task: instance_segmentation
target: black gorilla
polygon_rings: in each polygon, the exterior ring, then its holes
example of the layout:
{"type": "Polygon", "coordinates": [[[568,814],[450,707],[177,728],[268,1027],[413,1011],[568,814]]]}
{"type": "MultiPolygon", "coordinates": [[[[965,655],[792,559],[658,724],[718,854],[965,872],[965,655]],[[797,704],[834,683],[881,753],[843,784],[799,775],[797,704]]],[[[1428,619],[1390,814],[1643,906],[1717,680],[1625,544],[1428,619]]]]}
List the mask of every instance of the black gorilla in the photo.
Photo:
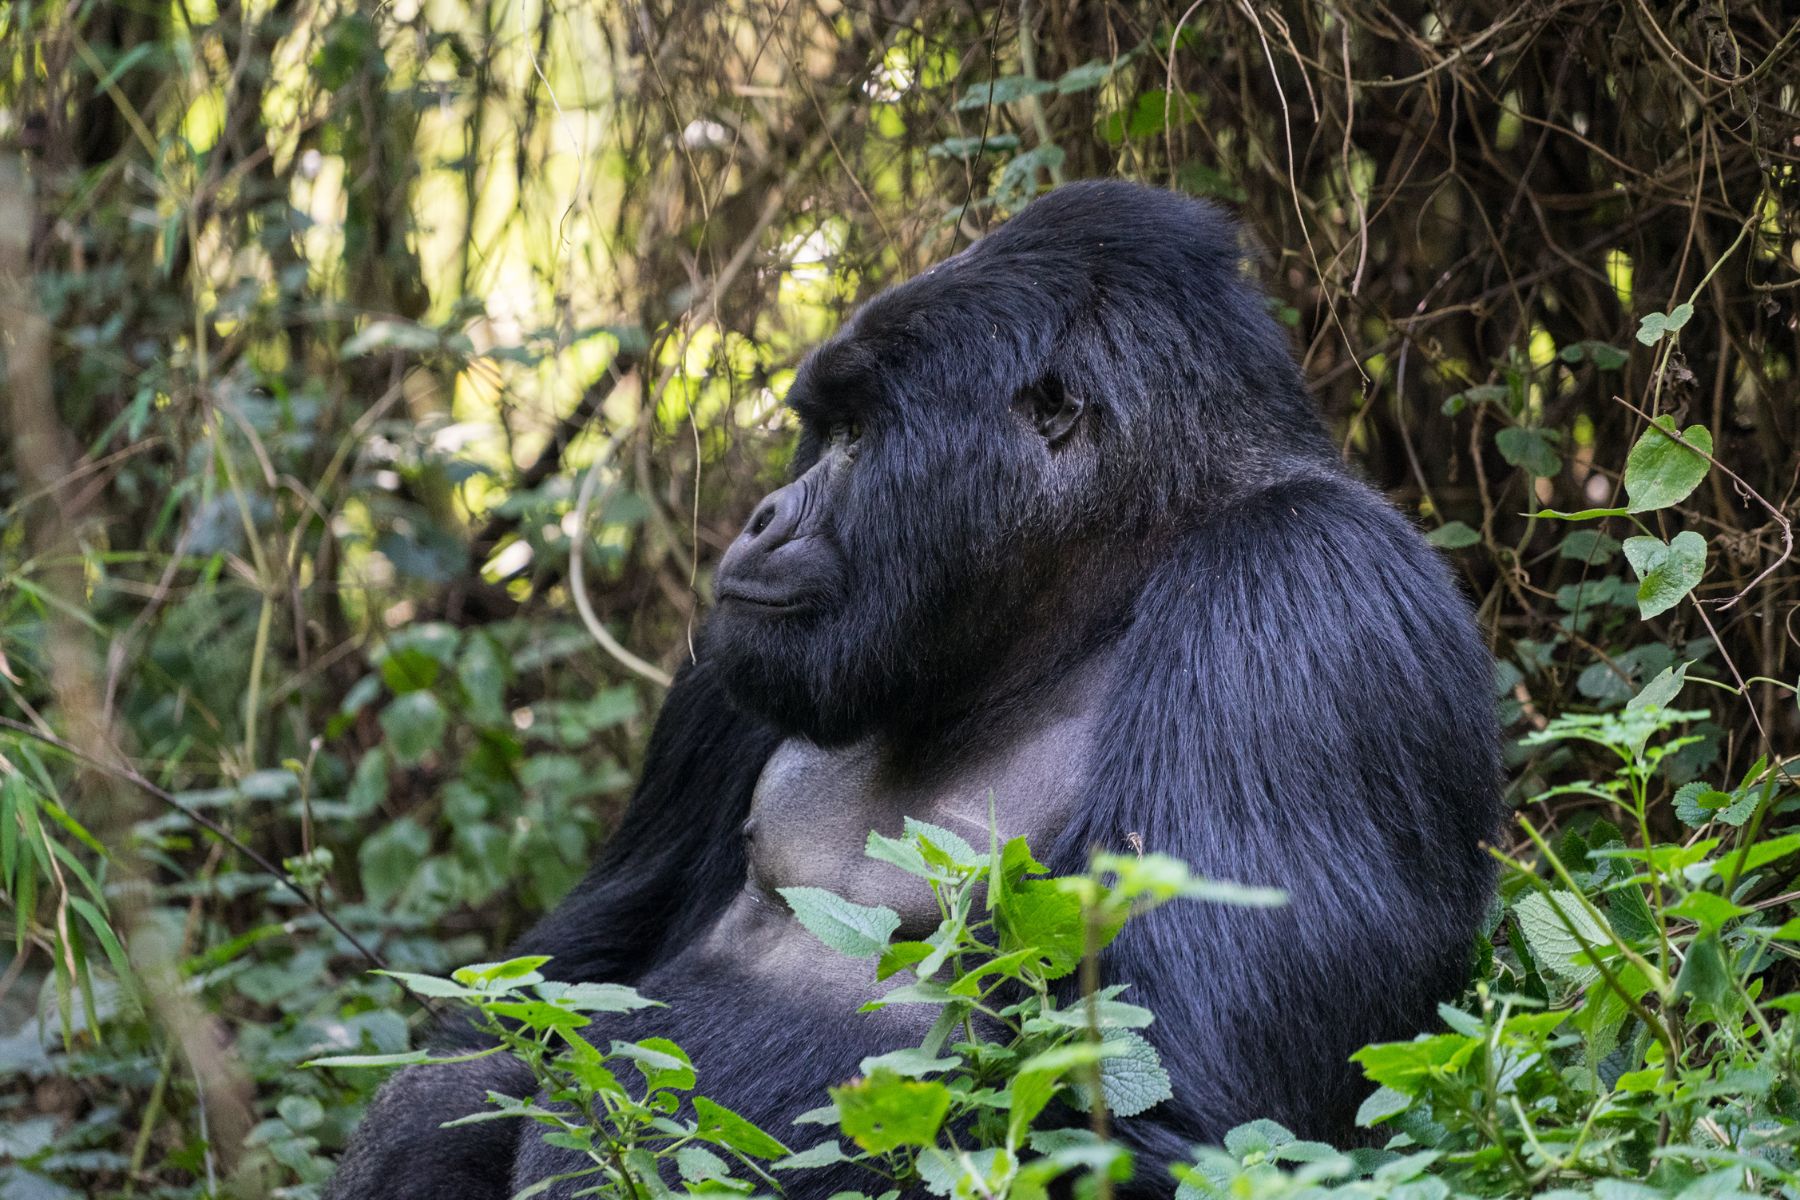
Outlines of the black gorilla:
{"type": "MultiPolygon", "coordinates": [[[[866,963],[836,958],[800,930],[771,889],[806,882],[900,910],[909,933],[936,923],[909,879],[861,856],[868,829],[894,834],[907,814],[984,833],[991,787],[1004,836],[1022,832],[1059,873],[1083,869],[1091,848],[1137,845],[1178,856],[1213,877],[1287,887],[1291,904],[1272,910],[1176,904],[1130,925],[1103,965],[1158,1017],[1149,1032],[1173,1078],[1175,1096],[1120,1130],[1140,1151],[1140,1190],[1170,1191],[1162,1166],[1242,1121],[1267,1115],[1307,1135],[1344,1138],[1367,1086],[1346,1058],[1367,1041],[1410,1036],[1459,985],[1493,879],[1479,842],[1498,825],[1498,754],[1489,660],[1447,571],[1406,520],[1339,463],[1266,300],[1243,275],[1234,225],[1203,203],[1116,182],[1059,189],[968,250],[874,300],[805,363],[788,397],[802,424],[792,482],[765,499],[719,568],[718,609],[656,723],[642,780],[618,834],[590,877],[513,952],[552,954],[555,979],[628,981],[673,1006],[646,1022],[691,1052],[703,1092],[782,1135],[864,1056],[918,1041],[908,1014],[852,1012],[877,991],[866,963]]],[[[529,1091],[517,1068],[492,1060],[404,1072],[382,1091],[331,1189],[334,1198],[493,1196],[577,1164],[514,1121],[443,1130],[440,1123],[483,1108],[484,1090],[529,1091]]],[[[789,1176],[790,1195],[820,1198],[864,1180],[829,1170],[789,1176]]]]}

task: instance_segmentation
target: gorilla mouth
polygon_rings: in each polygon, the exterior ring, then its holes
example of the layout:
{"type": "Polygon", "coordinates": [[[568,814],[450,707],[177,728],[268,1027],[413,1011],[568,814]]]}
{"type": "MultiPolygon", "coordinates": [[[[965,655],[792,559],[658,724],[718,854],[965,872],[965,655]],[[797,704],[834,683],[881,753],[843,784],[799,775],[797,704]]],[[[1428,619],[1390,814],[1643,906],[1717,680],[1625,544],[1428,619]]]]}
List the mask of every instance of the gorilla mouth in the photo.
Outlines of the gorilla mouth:
{"type": "Polygon", "coordinates": [[[717,598],[721,606],[730,603],[739,604],[774,614],[798,610],[804,605],[805,596],[795,593],[781,593],[746,587],[740,582],[719,591],[717,598]]]}

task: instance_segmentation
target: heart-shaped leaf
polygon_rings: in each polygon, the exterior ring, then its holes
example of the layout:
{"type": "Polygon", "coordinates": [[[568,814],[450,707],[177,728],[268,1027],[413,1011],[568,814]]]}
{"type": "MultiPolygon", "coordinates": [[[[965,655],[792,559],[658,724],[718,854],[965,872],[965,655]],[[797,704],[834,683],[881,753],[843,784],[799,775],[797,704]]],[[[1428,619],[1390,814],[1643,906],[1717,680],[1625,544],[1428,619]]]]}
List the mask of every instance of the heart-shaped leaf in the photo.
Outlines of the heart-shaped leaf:
{"type": "Polygon", "coordinates": [[[1694,531],[1683,531],[1668,544],[1648,535],[1625,539],[1623,546],[1627,558],[1640,580],[1637,597],[1641,616],[1648,619],[1672,608],[1696,586],[1704,573],[1706,554],[1706,540],[1694,531]]]}
{"type": "Polygon", "coordinates": [[[1673,438],[1674,424],[1672,417],[1659,417],[1642,434],[1628,456],[1625,472],[1625,485],[1629,498],[1629,513],[1639,513],[1661,509],[1679,503],[1692,493],[1706,475],[1710,465],[1705,455],[1712,454],[1713,442],[1709,429],[1697,423],[1680,432],[1686,446],[1673,438]],[[1690,446],[1697,448],[1704,453],[1696,453],[1690,446]]]}
{"type": "Polygon", "coordinates": [[[1666,335],[1676,333],[1691,319],[1694,311],[1692,304],[1682,302],[1668,313],[1654,312],[1642,317],[1636,335],[1638,341],[1645,345],[1654,345],[1666,335]]]}

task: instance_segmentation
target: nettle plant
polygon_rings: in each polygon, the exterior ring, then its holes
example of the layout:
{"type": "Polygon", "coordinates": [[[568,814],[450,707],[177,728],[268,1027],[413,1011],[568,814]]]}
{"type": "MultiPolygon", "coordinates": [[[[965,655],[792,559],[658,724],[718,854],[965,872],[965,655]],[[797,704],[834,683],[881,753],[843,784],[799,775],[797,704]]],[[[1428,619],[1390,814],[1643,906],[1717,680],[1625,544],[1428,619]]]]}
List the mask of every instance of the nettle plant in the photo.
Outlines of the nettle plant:
{"type": "MultiPolygon", "coordinates": [[[[310,1066],[393,1067],[511,1054],[527,1065],[551,1108],[527,1098],[490,1094],[491,1109],[464,1122],[522,1118],[542,1127],[538,1136],[585,1154],[592,1164],[576,1176],[592,1196],[647,1197],[680,1194],[782,1194],[785,1173],[847,1163],[867,1169],[869,1194],[888,1200],[921,1187],[939,1196],[1036,1199],[1067,1175],[1080,1195],[1103,1194],[1133,1171],[1130,1152],[1107,1136],[1109,1117],[1140,1114],[1169,1096],[1169,1078],[1141,1030],[1154,1020],[1150,1011],[1121,999],[1127,985],[1097,986],[1097,956],[1131,917],[1179,898],[1263,906],[1282,903],[1281,892],[1202,879],[1168,856],[1097,855],[1087,875],[1049,878],[1022,838],[991,842],[985,854],[951,831],[910,819],[900,839],[870,833],[867,854],[929,883],[942,921],[925,940],[892,940],[901,919],[888,908],[859,905],[817,887],[782,889],[797,919],[834,952],[877,961],[876,978],[897,983],[862,1011],[898,1004],[934,1006],[939,1013],[920,1045],[864,1059],[860,1076],[830,1090],[829,1101],[797,1119],[814,1133],[765,1130],[695,1090],[705,1083],[681,1047],[662,1037],[602,1040],[606,1017],[661,1006],[626,985],[554,982],[541,973],[551,960],[536,956],[462,968],[447,978],[391,972],[417,994],[464,1008],[493,1044],[472,1054],[435,1058],[426,1053],[320,1058],[310,1066]],[[1080,989],[1065,1004],[1062,982],[1080,970],[1080,989]]],[[[555,1181],[545,1179],[519,1193],[527,1197],[555,1181]]]]}
{"type": "Polygon", "coordinates": [[[1708,714],[1666,707],[1681,685],[1678,671],[1659,676],[1620,713],[1561,717],[1524,740],[1535,745],[1577,741],[1601,747],[1618,765],[1609,778],[1550,789],[1531,803],[1580,794],[1606,803],[1636,826],[1637,845],[1607,819],[1549,840],[1527,817],[1519,822],[1537,862],[1513,861],[1468,1002],[1439,1009],[1445,1031],[1363,1049],[1355,1057],[1377,1087],[1358,1117],[1386,1145],[1345,1154],[1262,1121],[1236,1130],[1185,1173],[1182,1197],[1389,1196],[1436,1200],[1449,1196],[1594,1196],[1599,1200],[1800,1194],[1800,1087],[1790,969],[1800,950],[1800,918],[1791,917],[1793,874],[1775,869],[1800,850],[1800,833],[1761,834],[1766,822],[1797,803],[1778,767],[1760,760],[1733,786],[1684,785],[1673,800],[1687,836],[1672,842],[1650,836],[1660,768],[1692,740],[1673,731],[1708,714]]]}

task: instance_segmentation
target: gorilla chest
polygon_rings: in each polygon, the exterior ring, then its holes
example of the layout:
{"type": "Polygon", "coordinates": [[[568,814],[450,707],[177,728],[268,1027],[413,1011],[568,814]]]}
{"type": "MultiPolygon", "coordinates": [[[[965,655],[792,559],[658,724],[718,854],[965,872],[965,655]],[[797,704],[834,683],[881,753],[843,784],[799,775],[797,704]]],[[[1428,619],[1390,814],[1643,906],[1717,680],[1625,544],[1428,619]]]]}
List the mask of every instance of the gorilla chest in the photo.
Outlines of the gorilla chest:
{"type": "Polygon", "coordinates": [[[934,928],[940,914],[926,884],[889,865],[865,857],[864,848],[870,831],[900,837],[909,816],[948,829],[981,851],[989,844],[990,802],[1001,841],[1023,834],[1041,854],[1060,831],[1080,798],[1086,782],[1092,721],[1086,713],[1074,713],[1004,747],[979,749],[947,764],[907,765],[876,741],[827,750],[797,737],[782,744],[770,758],[758,782],[744,831],[749,867],[748,890],[786,910],[775,889],[796,886],[823,887],[862,905],[884,905],[901,914],[903,936],[918,937],[934,928]]]}

